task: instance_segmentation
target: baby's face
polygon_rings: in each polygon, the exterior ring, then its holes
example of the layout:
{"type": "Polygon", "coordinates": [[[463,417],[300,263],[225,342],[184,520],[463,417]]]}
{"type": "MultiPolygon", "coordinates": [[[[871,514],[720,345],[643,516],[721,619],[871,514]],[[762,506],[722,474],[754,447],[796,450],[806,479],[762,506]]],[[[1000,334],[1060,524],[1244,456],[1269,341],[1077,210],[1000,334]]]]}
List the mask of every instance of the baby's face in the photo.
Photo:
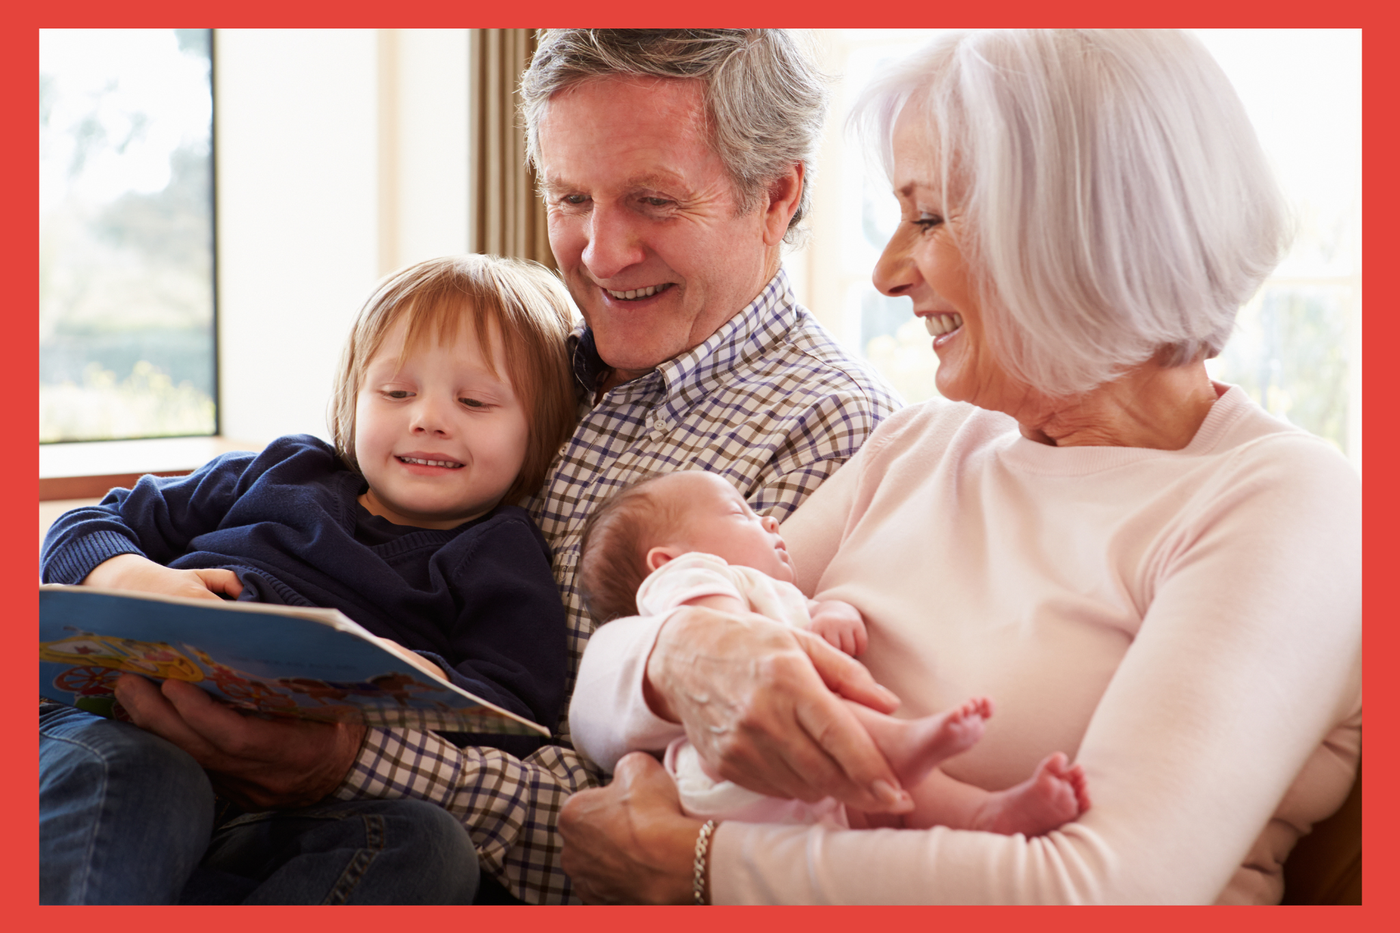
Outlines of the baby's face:
{"type": "Polygon", "coordinates": [[[750,567],[784,582],[795,582],[795,568],[780,534],[777,520],[756,514],[734,487],[717,475],[698,471],[687,471],[671,475],[664,482],[665,493],[684,506],[684,519],[671,535],[687,550],[714,554],[731,564],[750,567]]]}

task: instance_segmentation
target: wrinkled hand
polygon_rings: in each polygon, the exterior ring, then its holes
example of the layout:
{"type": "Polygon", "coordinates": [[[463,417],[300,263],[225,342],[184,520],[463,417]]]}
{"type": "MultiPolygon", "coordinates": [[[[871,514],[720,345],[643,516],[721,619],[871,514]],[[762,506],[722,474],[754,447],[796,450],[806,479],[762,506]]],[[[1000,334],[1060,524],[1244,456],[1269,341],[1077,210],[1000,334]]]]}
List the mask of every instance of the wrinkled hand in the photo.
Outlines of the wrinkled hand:
{"type": "Polygon", "coordinates": [[[676,612],[661,629],[647,664],[643,687],[647,702],[660,718],[684,724],[688,738],[717,775],[765,795],[814,801],[830,795],[857,809],[873,812],[907,812],[913,803],[867,733],[840,697],[886,712],[894,711],[899,701],[890,691],[876,684],[866,668],[811,633],[783,626],[756,614],[732,615],[693,606],[676,612]]]}
{"type": "Polygon", "coordinates": [[[114,589],[130,590],[191,598],[220,599],[222,594],[234,598],[242,591],[241,583],[234,572],[222,569],[174,570],[134,553],[126,553],[109,558],[91,571],[81,584],[114,589]]]}
{"type": "Polygon", "coordinates": [[[209,774],[217,792],[248,810],[305,807],[325,797],[339,785],[355,760],[366,730],[362,725],[317,723],[304,720],[267,720],[244,715],[221,704],[195,686],[171,679],[159,686],[139,676],[125,673],[115,683],[115,694],[135,724],[168,740],[190,754],[209,774]]]}
{"type": "Polygon", "coordinates": [[[559,828],[564,840],[561,863],[580,898],[589,904],[693,904],[693,861],[696,838],[703,822],[683,815],[674,783],[661,766],[646,753],[632,753],[619,760],[612,783],[605,787],[577,792],[567,800],[560,814],[559,828]]]}
{"type": "Polygon", "coordinates": [[[859,611],[849,603],[839,600],[825,600],[819,602],[812,612],[808,630],[850,657],[859,657],[867,648],[868,642],[866,626],[859,611]]]}

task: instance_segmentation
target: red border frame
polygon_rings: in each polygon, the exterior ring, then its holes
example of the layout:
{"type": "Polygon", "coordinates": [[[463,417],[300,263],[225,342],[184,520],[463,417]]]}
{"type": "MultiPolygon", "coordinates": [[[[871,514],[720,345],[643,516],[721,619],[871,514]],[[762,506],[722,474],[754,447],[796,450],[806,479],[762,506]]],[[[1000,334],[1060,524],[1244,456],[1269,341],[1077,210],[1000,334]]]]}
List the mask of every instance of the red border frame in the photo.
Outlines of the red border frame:
{"type": "MultiPolygon", "coordinates": [[[[1233,930],[1255,926],[1315,932],[1322,925],[1395,928],[1395,897],[1389,893],[1390,848],[1373,845],[1368,853],[1372,883],[1361,908],[1301,908],[1248,916],[1236,908],[1108,908],[1070,913],[1050,908],[781,908],[781,918],[762,908],[719,908],[705,912],[656,908],[540,908],[524,913],[485,908],[469,917],[446,915],[450,908],[373,908],[387,925],[487,923],[573,931],[663,926],[671,930],[756,929],[772,923],[838,931],[874,923],[898,927],[961,922],[979,928],[1108,928],[1184,925],[1233,930]]],[[[1296,2],[1223,4],[1188,0],[1157,8],[1092,0],[1047,6],[1016,0],[976,8],[977,25],[1089,24],[1114,26],[1311,27],[1363,27],[1364,137],[1364,256],[1386,256],[1397,244],[1389,217],[1395,205],[1395,122],[1385,115],[1397,113],[1395,59],[1387,54],[1394,32],[1378,5],[1349,2],[1322,4],[1296,2]]],[[[164,0],[133,7],[79,0],[40,13],[35,3],[13,12],[0,35],[5,125],[31,125],[37,82],[35,28],[65,26],[201,25],[303,27],[519,25],[520,6],[506,22],[469,4],[434,1],[416,3],[410,13],[357,3],[219,2],[200,8],[164,0]]],[[[37,490],[34,420],[37,380],[37,283],[37,237],[14,219],[4,237],[7,280],[23,284],[0,359],[15,376],[13,404],[0,411],[6,456],[0,458],[2,488],[37,490]]],[[[706,24],[937,27],[967,25],[969,10],[930,3],[888,2],[875,6],[820,0],[795,13],[775,3],[760,11],[753,3],[719,0],[703,5],[706,24]]],[[[1387,620],[1386,565],[1393,552],[1388,535],[1396,528],[1395,493],[1386,476],[1395,441],[1374,426],[1366,435],[1368,521],[1364,530],[1369,610],[1368,657],[1390,657],[1395,637],[1387,620]]],[[[72,921],[71,908],[37,908],[37,825],[32,760],[26,753],[0,780],[18,807],[0,877],[11,920],[25,930],[72,921]]],[[[246,912],[188,908],[175,915],[160,908],[76,908],[102,930],[147,929],[154,923],[195,922],[212,931],[257,924],[270,930],[325,924],[325,914],[313,918],[302,908],[251,908],[246,912]]],[[[533,23],[645,26],[684,22],[673,7],[629,0],[594,6],[545,0],[531,5],[533,23]]],[[[15,525],[0,568],[3,591],[28,594],[9,618],[15,631],[30,631],[37,607],[32,588],[37,572],[30,511],[15,525]]],[[[1366,761],[1370,788],[1386,788],[1394,771],[1392,729],[1395,688],[1386,678],[1372,682],[1366,761]]],[[[1379,364],[1397,330],[1394,315],[1372,311],[1365,324],[1371,365],[1365,375],[1366,402],[1380,425],[1396,399],[1396,381],[1379,364]]],[[[37,216],[37,178],[32,160],[15,145],[2,158],[12,177],[13,215],[37,216]]],[[[1389,796],[1373,790],[1364,818],[1375,839],[1388,838],[1398,826],[1389,796]]],[[[11,680],[4,690],[16,709],[27,709],[36,691],[32,665],[22,681],[11,680]]],[[[14,731],[19,748],[31,748],[26,717],[14,731]]]]}

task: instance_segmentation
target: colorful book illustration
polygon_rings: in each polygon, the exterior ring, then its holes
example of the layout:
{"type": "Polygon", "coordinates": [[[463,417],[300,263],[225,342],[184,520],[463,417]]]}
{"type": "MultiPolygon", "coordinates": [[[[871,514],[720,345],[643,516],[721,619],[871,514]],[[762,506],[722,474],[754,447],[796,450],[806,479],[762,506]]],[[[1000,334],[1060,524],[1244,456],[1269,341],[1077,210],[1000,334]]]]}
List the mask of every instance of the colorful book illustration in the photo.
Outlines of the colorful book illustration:
{"type": "Polygon", "coordinates": [[[366,725],[491,734],[549,734],[548,730],[456,687],[430,671],[426,661],[408,651],[395,651],[337,610],[175,597],[83,586],[40,585],[40,694],[50,699],[118,719],[125,715],[112,693],[111,685],[124,670],[158,680],[173,678],[190,682],[231,706],[259,713],[331,721],[360,721],[366,725]]]}

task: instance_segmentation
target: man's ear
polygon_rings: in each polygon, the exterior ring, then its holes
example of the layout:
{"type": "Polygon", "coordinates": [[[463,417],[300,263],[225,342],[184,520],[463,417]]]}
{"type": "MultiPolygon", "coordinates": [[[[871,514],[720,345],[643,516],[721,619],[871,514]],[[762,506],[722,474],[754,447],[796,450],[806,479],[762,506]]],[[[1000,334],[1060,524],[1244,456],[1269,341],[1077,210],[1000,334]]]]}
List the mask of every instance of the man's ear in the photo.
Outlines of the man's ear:
{"type": "Polygon", "coordinates": [[[805,166],[801,163],[794,163],[789,170],[772,181],[768,186],[764,220],[764,244],[771,247],[779,244],[787,232],[789,223],[799,204],[805,180],[805,166]]]}
{"type": "Polygon", "coordinates": [[[686,552],[678,547],[667,545],[653,547],[646,553],[645,562],[649,571],[654,571],[675,558],[686,552]]]}

